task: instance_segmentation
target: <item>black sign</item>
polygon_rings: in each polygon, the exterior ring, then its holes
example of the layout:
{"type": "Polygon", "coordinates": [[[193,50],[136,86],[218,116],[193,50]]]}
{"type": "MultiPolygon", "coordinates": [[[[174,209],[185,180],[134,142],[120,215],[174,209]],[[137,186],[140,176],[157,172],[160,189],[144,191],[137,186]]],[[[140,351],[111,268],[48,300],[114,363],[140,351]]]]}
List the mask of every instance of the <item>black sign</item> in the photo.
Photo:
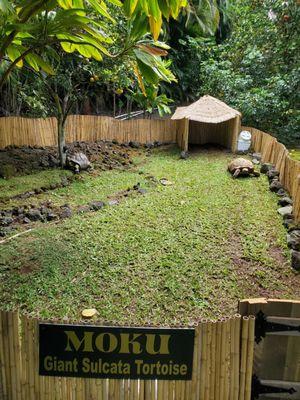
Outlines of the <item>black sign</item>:
{"type": "Polygon", "coordinates": [[[194,340],[194,329],[177,329],[125,328],[101,327],[86,325],[70,325],[40,324],[39,329],[39,375],[74,377],[127,379],[154,379],[177,380],[190,380],[192,375],[194,340]]]}

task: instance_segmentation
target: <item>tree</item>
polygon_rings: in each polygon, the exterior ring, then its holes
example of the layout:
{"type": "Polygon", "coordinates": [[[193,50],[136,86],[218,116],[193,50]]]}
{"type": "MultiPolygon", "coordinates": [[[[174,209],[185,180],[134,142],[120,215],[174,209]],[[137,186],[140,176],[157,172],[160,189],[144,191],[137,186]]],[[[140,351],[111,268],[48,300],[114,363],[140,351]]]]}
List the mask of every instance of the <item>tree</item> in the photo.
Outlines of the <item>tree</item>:
{"type": "MultiPolygon", "coordinates": [[[[111,53],[107,47],[112,45],[113,41],[109,36],[109,23],[115,23],[104,0],[35,0],[30,2],[23,0],[12,2],[5,0],[0,0],[0,37],[1,41],[0,52],[0,69],[1,73],[0,84],[1,88],[15,67],[21,68],[24,62],[37,72],[43,71],[49,75],[54,75],[54,71],[50,63],[46,61],[44,55],[56,58],[58,54],[55,50],[57,43],[68,53],[79,52],[82,56],[102,61],[103,55],[114,57],[129,53],[134,61],[132,65],[142,91],[146,95],[144,80],[157,85],[161,79],[170,82],[175,79],[173,74],[168,70],[167,65],[160,57],[166,55],[165,45],[157,41],[162,25],[163,18],[177,17],[181,7],[186,5],[186,0],[172,0],[170,4],[165,1],[125,0],[123,4],[118,0],[109,0],[116,6],[122,8],[128,20],[127,36],[122,51],[117,54],[111,53]],[[150,31],[155,42],[146,35],[150,31]]],[[[64,144],[65,140],[64,123],[66,112],[71,108],[62,109],[60,101],[56,101],[59,116],[58,125],[58,131],[59,153],[61,165],[65,165],[64,144]]],[[[54,99],[58,100],[57,93],[49,91],[54,99]]]]}

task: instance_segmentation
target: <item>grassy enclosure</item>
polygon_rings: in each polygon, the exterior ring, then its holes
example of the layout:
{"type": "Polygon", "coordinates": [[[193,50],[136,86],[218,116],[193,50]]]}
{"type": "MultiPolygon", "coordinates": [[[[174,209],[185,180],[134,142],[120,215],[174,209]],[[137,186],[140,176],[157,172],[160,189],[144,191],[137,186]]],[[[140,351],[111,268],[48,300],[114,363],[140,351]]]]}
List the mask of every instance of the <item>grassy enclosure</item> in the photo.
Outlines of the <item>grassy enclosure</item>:
{"type": "MultiPolygon", "coordinates": [[[[269,191],[266,177],[233,180],[226,170],[232,154],[214,149],[194,152],[188,160],[179,160],[177,148],[171,146],[153,150],[149,158],[144,151],[137,151],[134,167],[126,171],[114,170],[83,175],[69,186],[38,195],[26,202],[50,200],[59,205],[67,202],[72,206],[78,206],[92,201],[116,198],[128,188],[138,183],[147,193],[121,197],[119,205],[106,206],[100,211],[78,215],[56,224],[37,224],[33,230],[1,245],[0,283],[2,287],[0,299],[6,310],[19,307],[30,314],[45,318],[65,316],[78,319],[83,308],[94,307],[99,311],[98,319],[123,324],[153,324],[190,323],[204,317],[216,317],[236,311],[237,300],[244,297],[300,297],[300,277],[289,268],[289,254],[286,243],[286,232],[277,213],[277,196],[269,191]],[[157,181],[165,177],[173,184],[165,187],[157,181]]],[[[1,181],[2,188],[16,192],[19,180],[26,179],[26,188],[37,179],[33,176],[15,178],[14,185],[8,188],[7,183],[1,181]]],[[[24,204],[24,200],[14,200],[10,205],[24,204]]]]}

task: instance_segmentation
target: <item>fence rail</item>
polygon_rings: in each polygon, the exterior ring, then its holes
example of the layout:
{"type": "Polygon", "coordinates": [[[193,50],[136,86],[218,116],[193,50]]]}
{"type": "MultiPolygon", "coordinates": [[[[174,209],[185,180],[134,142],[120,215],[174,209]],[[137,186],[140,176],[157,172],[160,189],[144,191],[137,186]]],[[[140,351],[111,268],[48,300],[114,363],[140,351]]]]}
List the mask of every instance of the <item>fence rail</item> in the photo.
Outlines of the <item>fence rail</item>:
{"type": "Polygon", "coordinates": [[[225,318],[215,321],[201,321],[195,328],[194,359],[192,381],[130,380],[67,378],[39,376],[38,371],[39,349],[38,320],[21,315],[17,312],[0,312],[0,399],[9,400],[145,400],[250,400],[251,392],[252,365],[254,342],[254,317],[236,315],[230,318],[225,318]]]}

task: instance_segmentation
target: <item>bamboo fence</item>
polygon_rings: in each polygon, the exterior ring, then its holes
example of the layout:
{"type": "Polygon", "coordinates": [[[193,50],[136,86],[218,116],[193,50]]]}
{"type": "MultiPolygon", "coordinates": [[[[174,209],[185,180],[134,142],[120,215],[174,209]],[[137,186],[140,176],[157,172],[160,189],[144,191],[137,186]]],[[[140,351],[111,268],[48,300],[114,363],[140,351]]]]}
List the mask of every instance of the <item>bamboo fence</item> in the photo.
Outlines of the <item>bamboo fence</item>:
{"type": "Polygon", "coordinates": [[[252,135],[252,147],[254,151],[262,154],[262,162],[268,162],[274,164],[276,169],[280,172],[280,181],[286,190],[289,192],[293,199],[293,211],[296,221],[300,223],[300,162],[292,159],[291,158],[288,151],[285,146],[277,141],[278,140],[271,135],[251,127],[242,127],[242,129],[250,131],[252,135]]]}
{"type": "MultiPolygon", "coordinates": [[[[159,120],[157,119],[135,119],[123,121],[105,116],[81,115],[72,115],[68,117],[66,124],[66,141],[70,143],[77,141],[116,140],[121,143],[132,141],[143,143],[158,141],[163,143],[176,142],[177,131],[180,124],[176,121],[168,119],[159,120]]],[[[36,146],[53,146],[57,145],[57,122],[55,118],[38,118],[34,119],[19,117],[2,117],[0,120],[0,149],[10,145],[21,146],[27,145],[36,146]]]]}
{"type": "Polygon", "coordinates": [[[254,322],[253,317],[242,317],[238,314],[232,317],[214,321],[201,320],[195,327],[195,337],[192,381],[139,380],[91,379],[38,376],[38,355],[39,343],[38,330],[39,320],[22,315],[17,312],[8,312],[0,311],[0,400],[139,400],[250,400],[253,352],[254,322]]]}

